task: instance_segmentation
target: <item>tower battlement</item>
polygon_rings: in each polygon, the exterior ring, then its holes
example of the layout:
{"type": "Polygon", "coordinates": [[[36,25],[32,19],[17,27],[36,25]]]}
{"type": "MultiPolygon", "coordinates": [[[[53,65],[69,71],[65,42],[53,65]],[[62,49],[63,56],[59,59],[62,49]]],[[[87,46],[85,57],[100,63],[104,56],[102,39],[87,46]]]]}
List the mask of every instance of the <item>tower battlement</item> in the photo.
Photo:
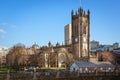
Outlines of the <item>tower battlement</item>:
{"type": "Polygon", "coordinates": [[[87,59],[88,61],[89,57],[89,49],[90,43],[89,45],[90,41],[90,12],[88,9],[87,13],[81,8],[80,7],[76,13],[74,13],[73,9],[71,13],[71,17],[72,31],[72,51],[75,59],[78,60],[85,59],[83,60],[87,59]]]}
{"type": "Polygon", "coordinates": [[[87,14],[85,10],[82,10],[84,9],[80,7],[78,10],[79,11],[74,12],[72,9],[71,14],[73,18],[80,16],[89,17],[90,15],[90,11],[88,9],[87,14]]]}

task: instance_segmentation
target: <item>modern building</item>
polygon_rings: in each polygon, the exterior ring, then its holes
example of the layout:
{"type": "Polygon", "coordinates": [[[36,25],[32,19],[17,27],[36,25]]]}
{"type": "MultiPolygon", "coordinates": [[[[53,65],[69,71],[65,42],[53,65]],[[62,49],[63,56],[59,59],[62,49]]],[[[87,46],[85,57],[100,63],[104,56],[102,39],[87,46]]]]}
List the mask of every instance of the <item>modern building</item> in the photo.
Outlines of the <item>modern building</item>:
{"type": "Polygon", "coordinates": [[[113,43],[113,49],[115,49],[119,48],[119,43],[115,42],[117,43],[113,43]]]}
{"type": "Polygon", "coordinates": [[[90,43],[90,49],[91,53],[93,53],[97,51],[99,47],[99,42],[94,40],[93,39],[90,43]]]}
{"type": "Polygon", "coordinates": [[[86,15],[85,11],[81,8],[79,8],[77,13],[75,15],[73,10],[71,13],[72,21],[71,20],[72,28],[72,49],[73,55],[76,60],[89,60],[89,52],[90,46],[89,48],[90,44],[90,13],[89,9],[86,15]]]}
{"type": "Polygon", "coordinates": [[[99,46],[99,42],[94,40],[90,42],[90,46],[91,50],[95,48],[98,48],[99,46]]]}
{"type": "Polygon", "coordinates": [[[120,48],[116,49],[113,50],[113,51],[115,59],[113,60],[115,60],[115,64],[119,64],[120,66],[120,48]]]}
{"type": "Polygon", "coordinates": [[[72,31],[71,27],[72,29],[71,24],[69,24],[65,26],[64,29],[64,33],[65,45],[71,45],[72,41],[72,31]]]}
{"type": "Polygon", "coordinates": [[[113,45],[100,45],[98,41],[93,40],[93,41],[90,42],[90,46],[91,50],[90,48],[92,54],[93,53],[99,51],[113,51],[114,49],[118,49],[119,47],[119,43],[113,43],[113,45]]]}

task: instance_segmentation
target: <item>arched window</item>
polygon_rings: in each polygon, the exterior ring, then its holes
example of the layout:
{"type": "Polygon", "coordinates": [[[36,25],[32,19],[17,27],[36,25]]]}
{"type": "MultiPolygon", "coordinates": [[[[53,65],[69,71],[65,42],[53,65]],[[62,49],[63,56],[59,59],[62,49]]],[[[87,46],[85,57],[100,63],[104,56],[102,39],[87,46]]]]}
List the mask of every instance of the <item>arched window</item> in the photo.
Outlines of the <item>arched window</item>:
{"type": "Polygon", "coordinates": [[[60,54],[59,59],[61,63],[65,62],[65,56],[62,54],[60,54]]]}

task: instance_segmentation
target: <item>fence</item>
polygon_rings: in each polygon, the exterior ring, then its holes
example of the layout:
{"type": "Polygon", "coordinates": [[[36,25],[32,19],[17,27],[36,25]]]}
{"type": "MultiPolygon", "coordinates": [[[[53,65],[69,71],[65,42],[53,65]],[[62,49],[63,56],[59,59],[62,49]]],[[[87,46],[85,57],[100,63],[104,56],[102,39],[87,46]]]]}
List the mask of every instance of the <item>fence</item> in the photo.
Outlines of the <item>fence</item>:
{"type": "Polygon", "coordinates": [[[115,67],[113,71],[107,71],[107,67],[105,71],[104,69],[104,73],[102,70],[98,69],[95,70],[97,71],[91,71],[93,72],[89,71],[84,71],[84,73],[76,72],[63,71],[49,72],[34,72],[36,73],[32,72],[29,72],[25,73],[27,72],[19,73],[20,72],[13,74],[1,74],[0,76],[0,80],[120,80],[120,67],[115,67]]]}

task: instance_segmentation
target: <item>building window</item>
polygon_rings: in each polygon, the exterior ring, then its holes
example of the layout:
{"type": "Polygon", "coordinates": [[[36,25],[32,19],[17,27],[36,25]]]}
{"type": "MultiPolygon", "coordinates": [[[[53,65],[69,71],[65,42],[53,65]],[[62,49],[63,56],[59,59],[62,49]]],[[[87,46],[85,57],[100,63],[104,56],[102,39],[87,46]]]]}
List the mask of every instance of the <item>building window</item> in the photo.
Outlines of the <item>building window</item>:
{"type": "Polygon", "coordinates": [[[86,34],[86,26],[84,26],[83,29],[83,34],[86,34]]]}

